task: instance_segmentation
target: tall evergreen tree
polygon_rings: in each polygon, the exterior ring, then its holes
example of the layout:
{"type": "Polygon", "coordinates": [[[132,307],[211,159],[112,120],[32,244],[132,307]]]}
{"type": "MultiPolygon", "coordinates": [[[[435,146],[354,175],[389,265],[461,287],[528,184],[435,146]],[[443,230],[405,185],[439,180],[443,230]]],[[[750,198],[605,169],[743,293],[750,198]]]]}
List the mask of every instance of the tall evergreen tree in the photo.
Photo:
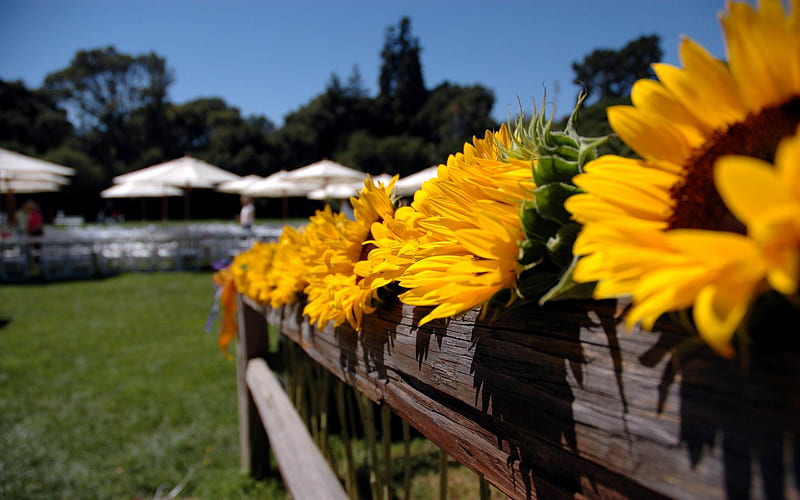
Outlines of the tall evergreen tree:
{"type": "Polygon", "coordinates": [[[423,105],[427,97],[419,56],[421,51],[419,40],[411,35],[411,19],[403,17],[396,28],[391,26],[387,29],[384,45],[381,53],[382,63],[379,79],[379,106],[394,117],[394,132],[405,132],[411,124],[412,118],[423,105]]]}

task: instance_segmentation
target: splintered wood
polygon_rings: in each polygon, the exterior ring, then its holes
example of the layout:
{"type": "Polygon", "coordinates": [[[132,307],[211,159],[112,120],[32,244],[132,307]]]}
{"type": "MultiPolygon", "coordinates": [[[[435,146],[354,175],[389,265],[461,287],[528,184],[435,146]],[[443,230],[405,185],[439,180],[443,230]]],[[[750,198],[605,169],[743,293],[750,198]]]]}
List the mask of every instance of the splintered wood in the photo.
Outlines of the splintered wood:
{"type": "Polygon", "coordinates": [[[302,302],[274,310],[243,301],[335,375],[380,404],[385,404],[453,457],[482,476],[511,498],[800,498],[797,476],[800,458],[800,355],[797,348],[752,353],[746,369],[737,361],[724,359],[701,347],[674,361],[675,348],[685,345],[692,336],[672,323],[659,324],[655,332],[629,331],[619,322],[621,306],[613,302],[566,302],[509,311],[494,322],[480,319],[476,311],[457,319],[416,326],[428,310],[390,302],[364,319],[363,331],[357,333],[347,327],[315,329],[302,317],[302,302]]]}

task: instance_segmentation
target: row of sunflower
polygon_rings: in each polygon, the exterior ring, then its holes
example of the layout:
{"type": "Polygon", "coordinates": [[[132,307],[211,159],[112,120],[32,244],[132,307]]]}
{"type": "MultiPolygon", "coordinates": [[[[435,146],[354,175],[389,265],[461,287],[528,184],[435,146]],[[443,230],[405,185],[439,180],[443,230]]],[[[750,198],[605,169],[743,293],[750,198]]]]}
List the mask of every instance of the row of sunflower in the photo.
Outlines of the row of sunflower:
{"type": "MultiPolygon", "coordinates": [[[[420,324],[478,308],[494,316],[518,301],[544,302],[564,298],[631,298],[626,323],[650,329],[665,312],[691,310],[693,326],[705,342],[723,356],[734,356],[737,334],[745,332],[755,304],[766,295],[800,309],[798,286],[800,271],[800,0],[785,9],[779,0],[761,0],[755,8],[745,3],[730,3],[721,17],[727,49],[727,63],[716,59],[688,38],[680,43],[682,68],[655,63],[656,80],[639,80],[632,89],[632,106],[613,106],[606,111],[613,130],[639,157],[596,156],[601,139],[580,138],[573,127],[575,113],[564,131],[554,131],[544,112],[476,138],[438,167],[438,175],[424,184],[408,206],[398,206],[392,195],[393,183],[376,184],[368,177],[359,195],[352,198],[354,220],[325,207],[299,229],[286,226],[276,242],[257,243],[215,277],[222,285],[275,308],[306,297],[303,313],[317,326],[348,324],[359,332],[363,316],[374,311],[385,294],[396,294],[404,304],[433,307],[420,324]]],[[[232,337],[230,326],[220,339],[223,349],[232,337]]]]}

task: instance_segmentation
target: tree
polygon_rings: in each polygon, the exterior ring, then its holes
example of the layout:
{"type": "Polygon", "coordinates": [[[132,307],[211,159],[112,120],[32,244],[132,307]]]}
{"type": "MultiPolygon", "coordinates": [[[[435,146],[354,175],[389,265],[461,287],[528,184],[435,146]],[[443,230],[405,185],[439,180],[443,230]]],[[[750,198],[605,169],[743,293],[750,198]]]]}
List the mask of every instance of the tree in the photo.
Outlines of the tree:
{"type": "Polygon", "coordinates": [[[179,105],[171,104],[167,109],[167,115],[173,141],[178,154],[184,153],[189,154],[204,150],[208,148],[215,126],[219,126],[228,107],[224,100],[217,98],[198,98],[179,105]]]}
{"type": "Polygon", "coordinates": [[[429,96],[417,115],[415,129],[420,130],[429,142],[433,143],[438,154],[443,162],[448,154],[462,149],[464,142],[476,135],[482,135],[488,129],[496,128],[496,124],[490,115],[494,102],[494,96],[491,90],[480,85],[466,86],[466,87],[444,82],[430,92],[429,96]]]}
{"type": "Polygon", "coordinates": [[[41,155],[54,148],[58,147],[66,140],[74,135],[73,127],[67,118],[66,112],[58,108],[54,99],[47,93],[40,90],[29,90],[22,81],[8,82],[0,80],[0,146],[29,154],[41,155]]]}
{"type": "Polygon", "coordinates": [[[368,91],[363,82],[360,71],[357,65],[354,65],[350,76],[348,77],[344,92],[347,97],[358,99],[368,98],[368,91]]]}
{"type": "Polygon", "coordinates": [[[403,16],[397,28],[391,26],[387,28],[384,45],[381,53],[382,65],[379,80],[379,105],[394,117],[395,131],[404,131],[402,127],[407,127],[413,117],[424,103],[427,97],[427,91],[424,84],[421,64],[419,58],[421,50],[418,39],[411,36],[411,22],[409,18],[403,16]]]}
{"type": "Polygon", "coordinates": [[[597,101],[601,102],[609,98],[617,98],[629,95],[634,82],[639,79],[654,77],[651,64],[658,61],[664,56],[660,46],[660,38],[656,35],[650,35],[641,37],[628,43],[621,49],[617,51],[605,48],[597,49],[584,57],[583,61],[571,63],[575,76],[574,83],[583,87],[588,94],[587,104],[591,101],[597,101]]]}
{"type": "Polygon", "coordinates": [[[151,143],[164,137],[166,95],[173,78],[164,59],[153,53],[135,56],[119,53],[113,46],[104,49],[82,50],[77,52],[67,68],[50,74],[45,78],[45,87],[79,124],[79,131],[94,142],[91,146],[94,155],[110,174],[120,173],[130,161],[136,158],[141,146],[135,142],[151,143]],[[138,122],[131,120],[137,113],[142,117],[138,122]],[[135,123],[140,127],[134,131],[135,123]]]}
{"type": "Polygon", "coordinates": [[[57,100],[75,113],[81,129],[96,128],[109,129],[125,119],[126,115],[148,104],[162,103],[166,100],[167,90],[173,79],[170,71],[167,70],[165,60],[153,53],[135,57],[117,52],[113,46],[104,49],[82,50],[77,52],[67,68],[47,75],[45,82],[45,89],[53,93],[57,100]]]}
{"type": "Polygon", "coordinates": [[[430,143],[425,142],[422,138],[405,135],[395,135],[384,137],[375,137],[365,130],[359,130],[349,136],[347,147],[339,156],[338,160],[347,165],[375,175],[385,173],[406,176],[429,166],[437,162],[430,143]]]}
{"type": "Polygon", "coordinates": [[[365,96],[365,91],[359,82],[360,78],[355,70],[345,87],[336,74],[332,74],[325,91],[300,108],[286,116],[284,126],[273,137],[274,144],[281,152],[281,158],[286,169],[301,166],[324,157],[333,158],[347,146],[348,137],[358,129],[384,128],[379,123],[369,98],[365,96]]]}

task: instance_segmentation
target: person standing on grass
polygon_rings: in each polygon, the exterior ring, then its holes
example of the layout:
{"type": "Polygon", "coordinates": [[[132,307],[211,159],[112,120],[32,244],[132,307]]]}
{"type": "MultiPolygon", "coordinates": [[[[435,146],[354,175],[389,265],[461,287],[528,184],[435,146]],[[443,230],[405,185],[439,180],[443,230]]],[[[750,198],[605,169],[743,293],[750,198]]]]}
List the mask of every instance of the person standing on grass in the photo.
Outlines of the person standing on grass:
{"type": "Polygon", "coordinates": [[[241,209],[238,218],[241,227],[249,231],[251,230],[255,219],[255,208],[252,199],[246,195],[241,195],[241,209]]]}

